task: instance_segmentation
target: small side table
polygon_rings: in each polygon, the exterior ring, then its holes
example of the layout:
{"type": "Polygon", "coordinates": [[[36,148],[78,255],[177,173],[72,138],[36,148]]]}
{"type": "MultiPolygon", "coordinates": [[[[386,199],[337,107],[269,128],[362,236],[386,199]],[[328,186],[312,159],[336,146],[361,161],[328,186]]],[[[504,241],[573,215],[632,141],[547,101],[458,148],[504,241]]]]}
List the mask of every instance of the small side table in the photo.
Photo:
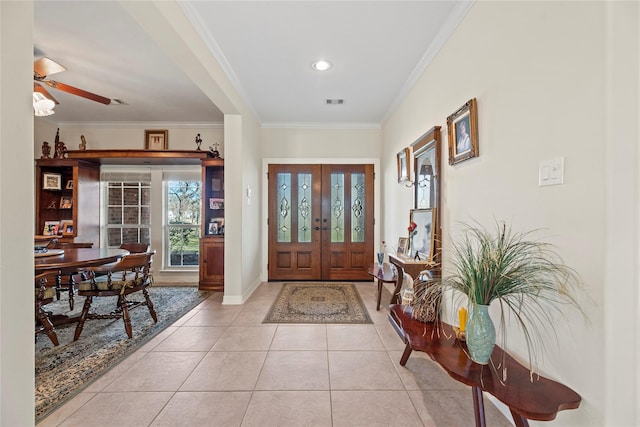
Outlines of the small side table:
{"type": "MultiPolygon", "coordinates": [[[[370,265],[368,270],[368,274],[374,277],[378,281],[377,298],[377,305],[376,310],[379,311],[381,299],[381,294],[383,283],[394,283],[398,282],[402,283],[402,276],[397,274],[396,270],[391,264],[385,263],[381,265],[374,263],[370,265]]],[[[391,299],[392,303],[393,303],[395,295],[391,299]]],[[[396,290],[398,287],[396,283],[396,290]]]]}

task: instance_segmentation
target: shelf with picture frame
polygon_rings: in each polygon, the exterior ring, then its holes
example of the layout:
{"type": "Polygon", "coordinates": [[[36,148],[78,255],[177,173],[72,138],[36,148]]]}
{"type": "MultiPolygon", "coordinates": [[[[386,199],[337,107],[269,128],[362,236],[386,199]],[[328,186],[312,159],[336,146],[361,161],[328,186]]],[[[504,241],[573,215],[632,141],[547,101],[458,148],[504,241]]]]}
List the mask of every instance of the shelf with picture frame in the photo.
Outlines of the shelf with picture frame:
{"type": "Polygon", "coordinates": [[[74,241],[93,242],[95,246],[99,246],[99,228],[100,222],[99,199],[99,163],[70,159],[38,159],[35,163],[35,235],[45,232],[45,225],[57,221],[59,225],[56,235],[60,236],[60,241],[74,241]],[[64,229],[61,225],[70,223],[74,226],[68,229],[69,233],[63,233],[64,229]]]}
{"type": "Polygon", "coordinates": [[[224,160],[220,158],[210,158],[202,160],[202,226],[200,244],[200,259],[199,290],[216,290],[220,291],[224,289],[224,225],[225,221],[224,176],[224,160]]]}

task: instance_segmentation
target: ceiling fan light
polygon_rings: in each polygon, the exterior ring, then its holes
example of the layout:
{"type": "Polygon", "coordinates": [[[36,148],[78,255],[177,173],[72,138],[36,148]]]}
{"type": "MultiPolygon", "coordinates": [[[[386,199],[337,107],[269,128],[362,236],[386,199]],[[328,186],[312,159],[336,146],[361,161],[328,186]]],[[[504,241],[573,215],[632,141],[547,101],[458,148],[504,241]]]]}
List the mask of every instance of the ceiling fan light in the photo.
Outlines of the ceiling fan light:
{"type": "Polygon", "coordinates": [[[53,109],[55,106],[55,102],[47,98],[39,92],[33,92],[33,103],[34,109],[37,113],[40,111],[51,111],[51,113],[45,115],[53,114],[53,109]]]}
{"type": "Polygon", "coordinates": [[[34,115],[38,117],[43,117],[48,116],[54,114],[54,111],[52,110],[35,110],[35,111],[34,115]]]}

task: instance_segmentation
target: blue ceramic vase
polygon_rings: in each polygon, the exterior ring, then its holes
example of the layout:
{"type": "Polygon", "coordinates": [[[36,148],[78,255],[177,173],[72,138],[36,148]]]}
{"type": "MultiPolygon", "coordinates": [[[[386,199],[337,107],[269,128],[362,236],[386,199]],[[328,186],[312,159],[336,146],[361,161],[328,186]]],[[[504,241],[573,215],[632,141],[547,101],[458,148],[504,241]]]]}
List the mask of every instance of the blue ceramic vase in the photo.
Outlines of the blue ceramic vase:
{"type": "Polygon", "coordinates": [[[470,357],[473,361],[479,364],[487,364],[493,351],[495,344],[496,334],[494,325],[489,313],[489,305],[472,304],[471,310],[466,327],[466,342],[470,357]]]}

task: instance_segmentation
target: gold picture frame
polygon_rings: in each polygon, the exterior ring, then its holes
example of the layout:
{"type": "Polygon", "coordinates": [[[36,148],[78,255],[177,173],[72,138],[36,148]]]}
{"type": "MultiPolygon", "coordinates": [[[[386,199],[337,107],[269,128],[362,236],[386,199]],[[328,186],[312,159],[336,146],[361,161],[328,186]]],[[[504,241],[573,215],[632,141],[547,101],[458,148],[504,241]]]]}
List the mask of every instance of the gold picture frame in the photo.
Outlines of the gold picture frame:
{"type": "Polygon", "coordinates": [[[410,160],[411,154],[409,146],[405,148],[397,154],[398,183],[402,183],[404,182],[411,181],[411,164],[410,160]]]}
{"type": "Polygon", "coordinates": [[[448,137],[449,164],[453,165],[469,159],[479,156],[478,127],[477,102],[475,97],[466,103],[455,112],[447,117],[448,137]]]}
{"type": "Polygon", "coordinates": [[[145,130],[145,150],[168,150],[168,130],[145,130]]]}

